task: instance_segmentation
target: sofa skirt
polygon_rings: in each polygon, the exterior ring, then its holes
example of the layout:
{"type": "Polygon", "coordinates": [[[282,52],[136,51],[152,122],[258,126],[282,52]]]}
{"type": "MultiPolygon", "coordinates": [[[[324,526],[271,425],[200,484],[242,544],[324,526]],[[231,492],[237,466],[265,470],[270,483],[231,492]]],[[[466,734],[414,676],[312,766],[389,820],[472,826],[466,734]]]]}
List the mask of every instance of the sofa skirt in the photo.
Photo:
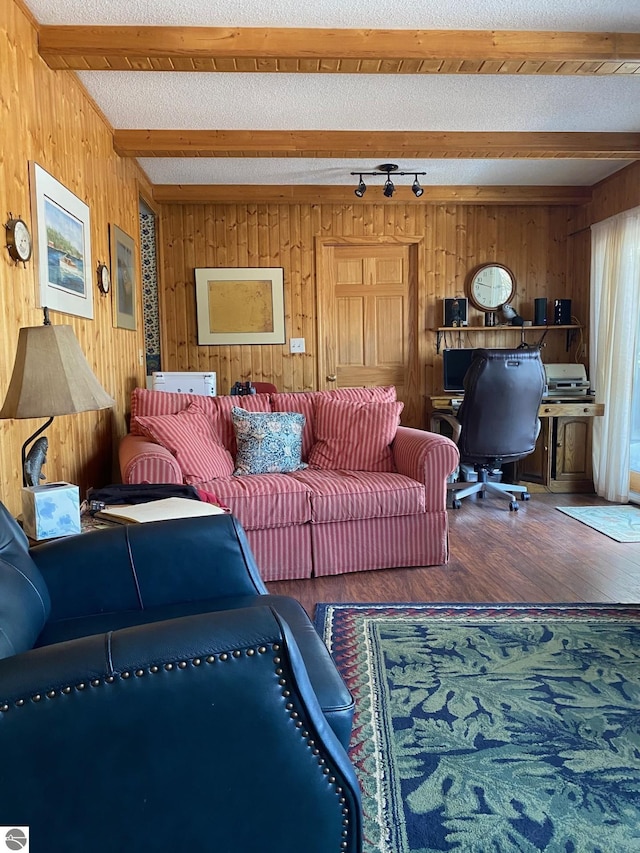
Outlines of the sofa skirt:
{"type": "Polygon", "coordinates": [[[311,547],[311,535],[310,524],[305,524],[245,531],[264,582],[308,578],[313,575],[313,563],[311,547]]]}
{"type": "Polygon", "coordinates": [[[399,517],[368,519],[343,522],[311,525],[311,532],[313,556],[313,571],[315,576],[334,575],[353,571],[372,570],[384,568],[440,565],[448,562],[448,520],[446,511],[441,512],[423,513],[399,517]]]}

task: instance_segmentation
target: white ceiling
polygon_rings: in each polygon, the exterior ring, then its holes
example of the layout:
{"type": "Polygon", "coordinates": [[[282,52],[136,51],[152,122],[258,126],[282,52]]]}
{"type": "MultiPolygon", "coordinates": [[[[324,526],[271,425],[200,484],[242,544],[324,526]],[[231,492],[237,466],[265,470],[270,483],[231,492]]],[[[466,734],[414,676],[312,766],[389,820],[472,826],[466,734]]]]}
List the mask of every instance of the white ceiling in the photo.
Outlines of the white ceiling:
{"type": "MultiPolygon", "coordinates": [[[[640,131],[640,74],[600,76],[394,75],[358,74],[208,73],[80,71],[80,79],[115,129],[136,129],[510,131],[640,131]]],[[[41,24],[379,28],[384,29],[503,29],[614,32],[640,32],[640,0],[497,0],[404,0],[317,0],[309,4],[294,0],[272,0],[268,3],[245,0],[181,0],[25,0],[41,24]]],[[[220,158],[146,158],[139,161],[154,184],[352,184],[350,172],[375,168],[381,160],[284,158],[220,158]]],[[[403,170],[427,171],[422,183],[492,185],[591,185],[630,161],[589,159],[543,160],[424,160],[397,160],[403,170]]]]}

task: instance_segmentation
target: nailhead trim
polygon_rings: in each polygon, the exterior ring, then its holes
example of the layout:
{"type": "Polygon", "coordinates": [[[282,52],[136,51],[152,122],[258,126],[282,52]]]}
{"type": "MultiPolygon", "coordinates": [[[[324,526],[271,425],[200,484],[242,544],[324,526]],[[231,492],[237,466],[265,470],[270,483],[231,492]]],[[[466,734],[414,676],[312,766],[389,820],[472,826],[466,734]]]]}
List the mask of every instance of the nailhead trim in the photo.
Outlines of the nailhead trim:
{"type": "MultiPolygon", "coordinates": [[[[304,724],[299,718],[299,714],[295,709],[294,703],[290,701],[285,701],[285,710],[289,712],[289,718],[295,721],[295,726],[300,732],[312,754],[317,759],[317,763],[328,783],[335,788],[342,815],[349,815],[349,810],[346,806],[346,799],[343,795],[343,789],[337,782],[337,778],[326,764],[325,758],[321,756],[320,750],[316,745],[315,739],[311,737],[309,731],[303,728],[304,724]]],[[[285,700],[289,699],[291,695],[290,690],[286,689],[287,681],[284,676],[284,671],[279,665],[282,659],[276,656],[273,660],[276,667],[275,674],[279,677],[278,682],[283,688],[282,695],[285,700]]],[[[345,850],[348,846],[348,842],[343,839],[340,843],[340,850],[345,850]]],[[[344,828],[341,832],[341,838],[346,839],[350,832],[344,828]]],[[[349,819],[343,816],[342,826],[349,827],[349,819]]],[[[279,645],[273,644],[273,651],[279,650],[279,645]]]]}

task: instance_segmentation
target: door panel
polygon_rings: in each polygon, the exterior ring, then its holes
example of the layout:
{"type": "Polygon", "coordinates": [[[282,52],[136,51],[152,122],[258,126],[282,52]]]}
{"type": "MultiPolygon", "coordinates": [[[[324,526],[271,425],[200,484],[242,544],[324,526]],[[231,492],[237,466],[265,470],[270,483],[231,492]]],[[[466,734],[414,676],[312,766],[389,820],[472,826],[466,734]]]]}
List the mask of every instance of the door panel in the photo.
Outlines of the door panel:
{"type": "Polygon", "coordinates": [[[328,388],[382,385],[396,385],[398,398],[405,403],[402,420],[405,425],[423,426],[423,410],[421,394],[415,384],[417,373],[417,241],[392,238],[343,238],[318,242],[317,267],[319,346],[319,388],[328,388]]]}

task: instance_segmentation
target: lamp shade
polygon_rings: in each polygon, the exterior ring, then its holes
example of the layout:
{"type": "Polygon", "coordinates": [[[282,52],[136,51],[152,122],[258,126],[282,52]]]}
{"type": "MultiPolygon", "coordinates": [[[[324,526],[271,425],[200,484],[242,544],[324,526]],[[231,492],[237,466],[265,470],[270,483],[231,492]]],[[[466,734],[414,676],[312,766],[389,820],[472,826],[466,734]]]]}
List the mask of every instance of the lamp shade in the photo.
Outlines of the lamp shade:
{"type": "Polygon", "coordinates": [[[0,413],[2,419],[21,419],[47,417],[99,410],[113,406],[115,402],[104,390],[93,373],[81,349],[72,327],[68,325],[45,325],[37,327],[20,328],[14,367],[5,401],[0,413]]]}

